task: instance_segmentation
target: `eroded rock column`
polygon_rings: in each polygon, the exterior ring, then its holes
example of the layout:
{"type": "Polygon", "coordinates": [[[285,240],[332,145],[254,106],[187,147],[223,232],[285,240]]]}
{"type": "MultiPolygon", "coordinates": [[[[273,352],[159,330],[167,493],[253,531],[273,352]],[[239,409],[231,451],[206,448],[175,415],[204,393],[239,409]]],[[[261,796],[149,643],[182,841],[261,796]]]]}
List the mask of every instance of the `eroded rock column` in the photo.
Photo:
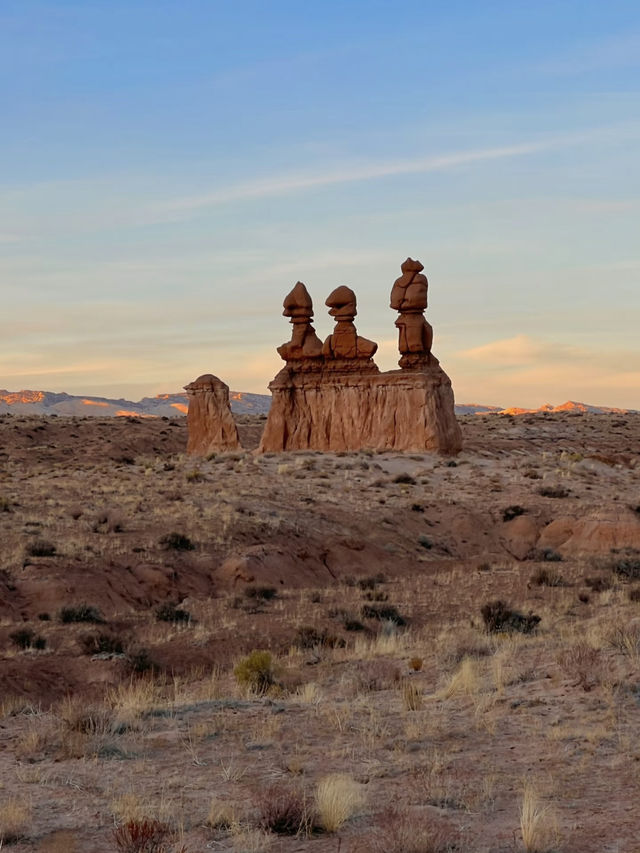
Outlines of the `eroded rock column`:
{"type": "Polygon", "coordinates": [[[241,447],[235,422],[231,412],[229,398],[229,388],[222,380],[211,374],[205,374],[186,386],[189,402],[187,417],[188,435],[187,453],[200,456],[205,456],[216,452],[237,450],[241,447]]]}

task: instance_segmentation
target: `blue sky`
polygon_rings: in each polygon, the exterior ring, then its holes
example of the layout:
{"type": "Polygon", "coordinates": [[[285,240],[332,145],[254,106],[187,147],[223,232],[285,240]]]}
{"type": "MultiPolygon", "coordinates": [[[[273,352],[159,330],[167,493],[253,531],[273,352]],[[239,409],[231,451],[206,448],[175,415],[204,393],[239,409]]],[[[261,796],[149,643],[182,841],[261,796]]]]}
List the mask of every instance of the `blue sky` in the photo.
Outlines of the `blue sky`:
{"type": "Polygon", "coordinates": [[[318,3],[112,0],[1,0],[0,13],[0,276],[3,309],[0,321],[0,386],[136,397],[178,389],[201,373],[214,372],[238,390],[262,392],[281,364],[274,348],[290,336],[280,302],[299,278],[314,297],[319,337],[332,331],[323,300],[337,284],[348,284],[358,293],[358,331],[380,343],[379,365],[390,370],[398,358],[388,292],[406,256],[421,258],[430,282],[428,317],[435,329],[434,351],[452,378],[458,401],[532,406],[572,399],[640,408],[640,9],[638,2],[330,2],[318,3]]]}

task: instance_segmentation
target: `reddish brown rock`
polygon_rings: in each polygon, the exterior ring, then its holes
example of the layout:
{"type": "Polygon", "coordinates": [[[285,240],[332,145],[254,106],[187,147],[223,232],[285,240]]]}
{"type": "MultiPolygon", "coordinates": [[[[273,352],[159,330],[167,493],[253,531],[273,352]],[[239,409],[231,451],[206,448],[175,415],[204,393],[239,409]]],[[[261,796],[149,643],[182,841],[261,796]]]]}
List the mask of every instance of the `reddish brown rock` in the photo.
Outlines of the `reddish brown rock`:
{"type": "Polygon", "coordinates": [[[428,282],[426,276],[422,274],[423,266],[420,261],[407,258],[401,265],[402,274],[393,284],[390,299],[390,307],[400,314],[395,324],[399,331],[399,350],[401,354],[399,364],[402,368],[415,369],[432,363],[431,351],[433,339],[433,329],[423,316],[428,304],[428,282]]]}
{"type": "Polygon", "coordinates": [[[290,322],[293,326],[291,340],[276,349],[284,361],[311,359],[318,359],[322,358],[323,346],[310,322],[314,312],[311,298],[304,284],[298,281],[294,287],[285,298],[283,304],[283,315],[290,318],[290,322]]]}
{"type": "Polygon", "coordinates": [[[228,386],[218,378],[210,374],[204,374],[185,387],[189,398],[189,404],[187,417],[188,435],[187,453],[202,456],[206,456],[215,452],[238,450],[240,446],[237,429],[230,408],[228,386]]]}
{"type": "Polygon", "coordinates": [[[353,321],[357,313],[355,293],[349,288],[345,286],[340,286],[331,293],[325,303],[330,309],[329,314],[335,318],[336,324],[333,333],[325,341],[323,348],[323,354],[326,360],[358,359],[366,362],[371,359],[377,350],[378,344],[358,335],[353,321]]]}
{"type": "Polygon", "coordinates": [[[584,517],[563,517],[555,520],[545,527],[540,536],[538,548],[551,548],[563,555],[592,555],[622,552],[626,549],[640,550],[640,519],[626,507],[609,507],[590,513],[584,517]]]}
{"type": "Polygon", "coordinates": [[[369,449],[382,450],[436,451],[446,454],[456,454],[461,448],[461,434],[454,412],[454,401],[450,380],[438,366],[422,371],[394,371],[387,373],[371,372],[365,373],[324,370],[319,373],[298,372],[288,367],[283,368],[269,386],[272,392],[272,403],[260,446],[260,452],[311,449],[330,451],[369,449]]]}
{"type": "MultiPolygon", "coordinates": [[[[337,287],[325,301],[336,324],[333,333],[324,342],[321,359],[289,356],[282,347],[278,350],[287,363],[271,383],[272,403],[260,444],[259,451],[315,450],[336,451],[361,449],[431,451],[454,455],[461,449],[461,433],[454,412],[454,400],[450,380],[430,351],[432,332],[423,315],[427,302],[427,282],[421,262],[407,259],[402,266],[403,276],[395,282],[391,297],[391,305],[402,313],[397,322],[400,333],[401,364],[404,369],[381,374],[372,358],[377,348],[376,343],[358,335],[354,323],[357,312],[355,292],[345,286],[337,287]]],[[[311,301],[305,289],[304,316],[307,323],[312,315],[311,301]]],[[[303,346],[300,342],[294,353],[303,353],[303,346]]],[[[295,300],[297,307],[302,302],[300,293],[295,300]]]]}

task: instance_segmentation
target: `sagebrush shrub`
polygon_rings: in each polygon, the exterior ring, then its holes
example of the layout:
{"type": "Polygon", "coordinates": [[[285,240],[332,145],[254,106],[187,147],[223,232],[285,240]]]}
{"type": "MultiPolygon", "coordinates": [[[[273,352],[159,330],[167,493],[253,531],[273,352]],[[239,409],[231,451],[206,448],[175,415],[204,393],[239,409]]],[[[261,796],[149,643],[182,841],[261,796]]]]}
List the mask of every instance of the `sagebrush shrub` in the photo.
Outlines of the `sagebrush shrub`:
{"type": "Polygon", "coordinates": [[[275,682],[275,676],[272,656],[270,652],[265,650],[255,650],[239,661],[234,668],[234,676],[239,684],[259,694],[264,694],[275,682]]]}
{"type": "Polygon", "coordinates": [[[65,624],[86,622],[89,623],[101,624],[106,621],[97,607],[85,604],[62,607],[58,615],[59,621],[65,624]]]}
{"type": "Polygon", "coordinates": [[[165,535],[159,540],[159,544],[166,550],[188,551],[195,550],[195,546],[189,537],[181,533],[176,532],[172,532],[165,535]]]}
{"type": "Polygon", "coordinates": [[[157,620],[172,623],[189,623],[191,620],[191,613],[170,603],[166,603],[157,608],[155,615],[157,620]]]}
{"type": "Polygon", "coordinates": [[[523,633],[532,633],[540,622],[540,617],[531,612],[526,615],[511,609],[501,600],[486,603],[481,609],[481,612],[487,631],[492,632],[517,631],[523,633]]]}
{"type": "Polygon", "coordinates": [[[262,794],[259,806],[260,812],[259,825],[263,830],[280,835],[297,835],[310,830],[312,820],[305,797],[301,792],[292,787],[277,784],[271,786],[262,794]]]}

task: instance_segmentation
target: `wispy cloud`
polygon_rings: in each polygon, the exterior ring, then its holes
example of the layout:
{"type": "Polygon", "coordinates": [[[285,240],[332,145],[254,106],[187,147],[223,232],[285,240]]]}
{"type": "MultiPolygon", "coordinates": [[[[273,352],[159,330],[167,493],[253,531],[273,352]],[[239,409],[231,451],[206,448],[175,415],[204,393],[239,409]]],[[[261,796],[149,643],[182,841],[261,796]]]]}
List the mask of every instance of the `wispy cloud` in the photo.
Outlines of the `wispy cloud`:
{"type": "MultiPolygon", "coordinates": [[[[341,184],[375,180],[389,177],[442,171],[483,162],[500,160],[573,147],[609,134],[614,128],[592,128],[583,132],[553,136],[507,145],[442,154],[425,158],[409,159],[345,166],[339,169],[306,174],[286,174],[235,184],[206,193],[170,200],[153,206],[149,212],[162,216],[177,216],[195,210],[227,204],[231,202],[285,195],[289,193],[341,184]]],[[[632,130],[637,135],[637,127],[632,130]]]]}
{"type": "Polygon", "coordinates": [[[513,337],[494,341],[476,347],[461,351],[457,355],[462,358],[479,362],[487,366],[494,366],[502,368],[519,367],[534,363],[573,359],[582,359],[586,354],[577,348],[560,343],[537,340],[525,334],[521,334],[513,337]]]}

